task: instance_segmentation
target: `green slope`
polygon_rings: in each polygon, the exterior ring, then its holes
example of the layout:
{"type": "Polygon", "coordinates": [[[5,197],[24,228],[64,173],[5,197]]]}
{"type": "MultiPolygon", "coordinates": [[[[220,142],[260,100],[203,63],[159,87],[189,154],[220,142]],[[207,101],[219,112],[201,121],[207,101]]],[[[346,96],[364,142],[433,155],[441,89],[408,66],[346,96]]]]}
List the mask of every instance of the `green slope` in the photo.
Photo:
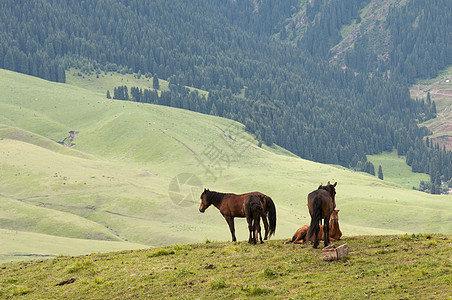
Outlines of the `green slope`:
{"type": "MultiPolygon", "coordinates": [[[[198,212],[199,196],[204,187],[219,191],[241,193],[258,190],[271,196],[277,204],[278,221],[276,238],[288,238],[301,225],[309,223],[305,196],[322,182],[337,181],[337,205],[340,210],[341,227],[345,235],[426,232],[452,233],[452,196],[435,196],[404,189],[397,185],[339,167],[324,165],[300,159],[279,148],[258,147],[256,140],[244,131],[241,124],[225,119],[162,106],[107,100],[103,94],[64,84],[53,83],[0,69],[0,190],[3,208],[12,213],[0,214],[0,228],[71,238],[113,240],[157,246],[179,243],[230,239],[229,231],[223,218],[215,208],[209,208],[204,215],[198,212]],[[69,135],[69,131],[79,131],[70,149],[57,143],[69,135]],[[66,226],[54,225],[62,217],[66,226]],[[22,221],[28,217],[33,223],[22,221]],[[178,180],[180,185],[169,184],[178,180]],[[36,226],[47,222],[51,225],[36,226]]],[[[236,220],[237,238],[242,241],[248,236],[245,219],[236,220]]]]}
{"type": "Polygon", "coordinates": [[[216,242],[180,245],[162,248],[95,254],[77,257],[61,257],[41,261],[3,264],[1,268],[0,298],[41,299],[243,299],[253,298],[266,299],[450,299],[452,295],[451,285],[452,254],[451,235],[426,234],[395,236],[365,236],[349,237],[334,243],[338,245],[347,243],[349,254],[336,261],[323,261],[321,249],[313,249],[311,245],[284,244],[280,241],[271,241],[261,245],[250,245],[245,242],[216,242]]]}
{"type": "Polygon", "coordinates": [[[418,80],[417,83],[410,87],[411,97],[426,100],[429,92],[432,101],[435,101],[437,112],[437,118],[429,120],[423,124],[432,132],[432,135],[428,137],[436,144],[437,142],[441,147],[445,146],[447,150],[452,150],[452,80],[451,82],[452,74],[452,66],[450,66],[444,70],[435,78],[428,80],[418,80]]]}
{"type": "Polygon", "coordinates": [[[378,176],[378,169],[380,165],[382,167],[383,175],[384,180],[398,184],[408,189],[413,189],[413,187],[418,187],[420,182],[423,181],[427,182],[430,180],[430,176],[428,174],[420,173],[414,173],[411,171],[411,167],[406,164],[406,158],[403,156],[398,156],[396,149],[391,152],[386,152],[376,155],[367,155],[367,160],[374,164],[376,176],[378,176]]]}
{"type": "Polygon", "coordinates": [[[97,252],[104,252],[133,249],[141,249],[149,247],[142,244],[110,241],[100,240],[69,238],[52,235],[13,230],[0,229],[0,263],[15,261],[33,260],[37,259],[50,258],[65,255],[82,255],[97,252]]]}

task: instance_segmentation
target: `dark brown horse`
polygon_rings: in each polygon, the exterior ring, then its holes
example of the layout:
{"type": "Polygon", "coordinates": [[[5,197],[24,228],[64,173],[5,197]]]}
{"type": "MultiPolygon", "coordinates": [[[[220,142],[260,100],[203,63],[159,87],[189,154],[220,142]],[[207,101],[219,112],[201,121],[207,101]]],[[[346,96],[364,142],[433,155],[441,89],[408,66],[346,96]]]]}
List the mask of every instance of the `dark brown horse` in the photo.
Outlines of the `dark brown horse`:
{"type": "Polygon", "coordinates": [[[308,196],[308,207],[311,217],[311,221],[309,231],[306,239],[310,240],[313,234],[315,238],[314,241],[314,248],[317,248],[319,243],[318,237],[320,229],[320,225],[319,223],[323,218],[324,222],[324,247],[328,246],[329,240],[329,224],[330,216],[336,206],[335,201],[335,196],[336,192],[335,189],[337,182],[332,185],[330,182],[325,186],[320,185],[318,189],[312,192],[308,196]]]}
{"type": "Polygon", "coordinates": [[[263,220],[267,218],[263,208],[262,204],[264,200],[262,195],[252,194],[245,197],[243,208],[246,219],[248,224],[249,234],[249,238],[248,243],[252,244],[256,244],[259,235],[260,243],[263,243],[261,232],[260,221],[261,217],[263,220]]]}
{"type": "Polygon", "coordinates": [[[201,195],[201,202],[199,210],[202,214],[210,205],[214,205],[220,212],[228,223],[232,237],[232,241],[236,241],[234,222],[234,218],[237,217],[243,218],[245,215],[243,210],[243,206],[246,196],[253,194],[260,195],[263,202],[263,208],[268,218],[268,223],[267,218],[263,218],[263,220],[265,231],[265,239],[274,234],[276,227],[276,209],[273,200],[269,197],[259,192],[254,192],[243,194],[221,193],[205,189],[201,195]]]}
{"type": "MultiPolygon", "coordinates": [[[[339,226],[338,217],[338,212],[341,210],[334,210],[330,217],[329,234],[329,242],[333,242],[339,240],[343,236],[339,226]]],[[[310,227],[309,225],[304,225],[297,230],[293,236],[290,242],[300,244],[305,243],[307,240],[306,236],[310,227]]],[[[320,225],[319,236],[322,236],[324,233],[324,225],[320,225]]],[[[311,236],[310,242],[314,242],[314,236],[311,236]]]]}

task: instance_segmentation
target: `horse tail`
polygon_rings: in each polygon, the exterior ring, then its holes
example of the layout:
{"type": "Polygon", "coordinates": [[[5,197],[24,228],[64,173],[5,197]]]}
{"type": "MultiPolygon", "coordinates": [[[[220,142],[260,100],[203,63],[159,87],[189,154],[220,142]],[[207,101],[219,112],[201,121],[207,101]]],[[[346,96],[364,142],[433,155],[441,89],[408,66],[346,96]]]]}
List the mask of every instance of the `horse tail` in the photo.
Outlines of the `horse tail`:
{"type": "Polygon", "coordinates": [[[269,236],[270,236],[274,235],[276,228],[276,209],[275,205],[273,201],[270,197],[266,196],[266,202],[267,214],[269,222],[269,236]]]}
{"type": "Polygon", "coordinates": [[[314,233],[314,237],[318,237],[318,234],[320,230],[319,222],[320,218],[321,208],[321,203],[320,199],[314,199],[313,203],[313,207],[311,217],[311,221],[309,230],[306,239],[308,242],[312,237],[314,233]]]}

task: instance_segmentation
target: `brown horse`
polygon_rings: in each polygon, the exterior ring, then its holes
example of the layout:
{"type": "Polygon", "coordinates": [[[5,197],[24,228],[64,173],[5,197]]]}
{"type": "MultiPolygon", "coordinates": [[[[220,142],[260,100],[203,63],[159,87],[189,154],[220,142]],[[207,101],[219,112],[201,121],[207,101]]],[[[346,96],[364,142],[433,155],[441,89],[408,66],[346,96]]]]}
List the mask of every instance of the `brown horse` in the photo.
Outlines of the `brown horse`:
{"type": "Polygon", "coordinates": [[[220,212],[228,223],[232,237],[232,241],[236,241],[234,222],[234,218],[237,217],[243,218],[245,215],[243,210],[243,206],[246,196],[253,194],[260,195],[263,202],[262,205],[265,212],[268,218],[268,223],[267,218],[263,218],[263,220],[265,231],[265,239],[274,234],[276,227],[276,209],[273,200],[269,197],[259,192],[254,192],[243,194],[222,193],[209,190],[205,188],[200,197],[201,199],[199,210],[202,214],[210,205],[214,205],[220,212]]]}
{"type": "Polygon", "coordinates": [[[320,227],[319,221],[320,222],[322,218],[324,221],[324,247],[328,246],[329,240],[329,224],[330,216],[336,206],[335,201],[335,196],[336,192],[335,189],[337,182],[332,185],[329,181],[328,184],[325,186],[320,185],[318,189],[312,192],[308,196],[308,207],[311,217],[311,221],[309,230],[306,239],[310,240],[314,233],[315,238],[314,241],[314,248],[317,248],[319,243],[318,238],[320,227]]]}
{"type": "MultiPolygon", "coordinates": [[[[338,212],[341,210],[334,210],[330,217],[329,234],[330,234],[329,238],[329,242],[333,242],[339,240],[342,235],[342,233],[339,227],[338,216],[338,212]]],[[[304,225],[297,230],[293,236],[291,242],[294,243],[301,244],[306,242],[307,241],[306,236],[310,227],[309,225],[304,225]]],[[[319,235],[322,236],[324,233],[324,225],[320,225],[319,235]]],[[[310,240],[310,242],[314,242],[314,237],[312,236],[310,240]]]]}
{"type": "Polygon", "coordinates": [[[249,238],[248,243],[252,244],[256,244],[259,235],[260,243],[263,243],[260,224],[260,219],[266,219],[266,215],[262,206],[263,201],[263,196],[256,194],[252,194],[245,197],[243,208],[246,219],[248,224],[249,234],[249,238]]]}

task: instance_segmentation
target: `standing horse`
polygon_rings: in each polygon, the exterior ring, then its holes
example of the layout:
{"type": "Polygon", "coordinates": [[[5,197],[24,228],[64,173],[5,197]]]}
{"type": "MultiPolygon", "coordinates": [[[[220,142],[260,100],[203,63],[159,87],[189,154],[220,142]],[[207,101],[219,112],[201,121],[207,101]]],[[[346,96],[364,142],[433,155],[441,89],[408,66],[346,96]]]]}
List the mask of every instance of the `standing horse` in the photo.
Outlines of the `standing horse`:
{"type": "Polygon", "coordinates": [[[243,206],[246,196],[253,194],[260,195],[263,202],[263,208],[268,218],[268,223],[267,218],[263,218],[263,220],[265,231],[265,239],[274,234],[276,227],[276,209],[273,200],[269,197],[259,192],[254,192],[243,194],[222,193],[209,190],[205,188],[200,197],[201,199],[199,210],[202,214],[210,205],[214,205],[218,209],[225,219],[229,226],[232,237],[232,241],[236,241],[234,222],[234,217],[245,217],[243,206]]]}
{"type": "Polygon", "coordinates": [[[261,234],[260,219],[262,218],[263,220],[267,218],[262,206],[263,200],[263,196],[256,194],[252,194],[245,197],[243,208],[246,219],[248,224],[249,234],[249,238],[248,243],[252,244],[256,244],[259,235],[260,243],[264,243],[263,242],[261,234]]]}
{"type": "Polygon", "coordinates": [[[311,217],[311,221],[309,231],[306,239],[310,240],[313,234],[315,235],[314,244],[314,248],[318,248],[317,247],[319,243],[318,239],[318,235],[320,230],[320,226],[319,222],[324,218],[324,247],[328,246],[329,240],[329,222],[330,216],[336,206],[335,201],[335,196],[336,192],[335,189],[337,182],[332,185],[329,181],[328,184],[325,186],[320,185],[318,189],[312,192],[308,196],[308,207],[311,217]]]}
{"type": "MultiPolygon", "coordinates": [[[[334,210],[330,217],[329,234],[329,242],[333,242],[339,240],[342,235],[342,233],[339,227],[338,216],[338,212],[341,210],[334,210]]],[[[310,227],[309,225],[304,225],[297,230],[293,236],[290,242],[300,244],[307,242],[307,238],[306,236],[310,227]]],[[[320,225],[319,236],[324,235],[324,225],[320,225]]],[[[312,235],[310,241],[314,243],[314,238],[312,235]]]]}

